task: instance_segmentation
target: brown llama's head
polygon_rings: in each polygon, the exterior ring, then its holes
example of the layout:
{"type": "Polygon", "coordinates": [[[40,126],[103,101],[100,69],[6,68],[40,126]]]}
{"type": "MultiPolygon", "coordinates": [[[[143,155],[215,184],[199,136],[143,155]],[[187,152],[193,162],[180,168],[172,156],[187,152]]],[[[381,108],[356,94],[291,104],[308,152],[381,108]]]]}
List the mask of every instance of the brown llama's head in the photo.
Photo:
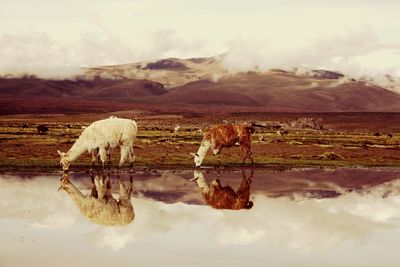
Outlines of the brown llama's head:
{"type": "Polygon", "coordinates": [[[249,201],[245,204],[244,208],[247,209],[251,209],[252,208],[254,204],[253,201],[249,201]]]}
{"type": "Polygon", "coordinates": [[[254,126],[250,125],[246,125],[245,128],[248,133],[251,134],[255,133],[255,129],[254,126]]]}

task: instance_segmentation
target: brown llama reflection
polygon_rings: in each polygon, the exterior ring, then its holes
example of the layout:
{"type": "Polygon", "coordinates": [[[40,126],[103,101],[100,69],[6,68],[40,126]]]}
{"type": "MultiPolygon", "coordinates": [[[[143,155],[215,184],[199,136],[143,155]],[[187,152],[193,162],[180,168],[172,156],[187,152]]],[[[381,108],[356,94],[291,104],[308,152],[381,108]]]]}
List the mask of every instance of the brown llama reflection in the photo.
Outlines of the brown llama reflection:
{"type": "Polygon", "coordinates": [[[246,209],[251,209],[254,203],[248,199],[250,199],[250,184],[251,184],[254,171],[253,170],[247,179],[244,170],[242,170],[242,175],[243,177],[239,187],[236,191],[230,186],[222,186],[218,178],[213,180],[209,186],[202,172],[197,170],[194,173],[194,178],[191,180],[195,180],[208,205],[216,209],[229,209],[233,210],[246,209]]]}
{"type": "Polygon", "coordinates": [[[134,220],[134,212],[131,201],[132,185],[132,176],[127,187],[119,178],[119,198],[117,201],[112,195],[110,179],[110,172],[95,175],[91,173],[92,186],[90,194],[84,195],[75,185],[70,182],[68,174],[62,174],[60,189],[63,189],[71,198],[79,209],[81,213],[94,223],[102,225],[123,226],[128,224],[134,220]]]}

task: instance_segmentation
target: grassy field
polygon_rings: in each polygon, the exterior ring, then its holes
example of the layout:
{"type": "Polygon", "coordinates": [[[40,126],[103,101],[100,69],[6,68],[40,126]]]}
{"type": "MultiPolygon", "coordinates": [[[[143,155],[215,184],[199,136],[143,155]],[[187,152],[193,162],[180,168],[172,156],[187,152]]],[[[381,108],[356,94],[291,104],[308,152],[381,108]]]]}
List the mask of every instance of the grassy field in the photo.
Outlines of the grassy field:
{"type": "MultiPolygon", "coordinates": [[[[252,149],[256,166],[284,168],[311,166],[400,166],[400,133],[378,133],[373,131],[328,129],[319,130],[305,129],[289,130],[287,134],[281,136],[276,133],[276,129],[265,127],[257,127],[252,139],[252,149]]],[[[28,170],[51,171],[60,169],[57,150],[67,151],[83,131],[82,127],[97,119],[107,117],[103,115],[68,117],[56,116],[14,117],[4,117],[0,121],[0,171],[28,170]],[[40,123],[48,126],[49,132],[40,135],[36,128],[40,123]]],[[[221,118],[186,118],[174,115],[152,116],[140,116],[136,115],[139,131],[135,145],[136,161],[135,165],[142,168],[193,168],[193,160],[189,153],[197,151],[203,136],[198,130],[206,131],[210,125],[221,122],[221,118]],[[176,136],[173,130],[175,126],[179,124],[180,128],[176,136]]],[[[240,147],[233,147],[223,150],[221,158],[223,166],[241,166],[240,147]]],[[[72,165],[71,170],[84,170],[89,168],[90,162],[89,154],[85,153],[72,165]]],[[[217,166],[216,158],[209,152],[202,165],[217,166]]],[[[119,152],[116,148],[112,155],[113,165],[119,161],[119,152]]]]}

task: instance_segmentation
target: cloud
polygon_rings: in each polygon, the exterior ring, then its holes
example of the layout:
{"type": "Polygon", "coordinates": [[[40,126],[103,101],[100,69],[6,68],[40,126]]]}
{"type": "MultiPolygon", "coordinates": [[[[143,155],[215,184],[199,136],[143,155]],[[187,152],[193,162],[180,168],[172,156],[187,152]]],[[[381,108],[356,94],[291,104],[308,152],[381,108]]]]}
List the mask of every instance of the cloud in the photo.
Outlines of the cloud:
{"type": "Polygon", "coordinates": [[[49,77],[61,75],[63,76],[76,75],[79,71],[78,66],[72,61],[67,61],[68,50],[64,49],[56,42],[51,39],[46,35],[41,33],[36,34],[16,35],[11,35],[7,34],[0,37],[0,56],[2,59],[0,65],[0,74],[4,75],[7,74],[21,75],[26,74],[37,74],[44,77],[49,77]]]}
{"type": "Polygon", "coordinates": [[[282,247],[301,252],[329,250],[346,241],[359,242],[367,241],[378,229],[392,229],[399,226],[400,214],[399,204],[400,180],[394,180],[360,192],[352,192],[335,198],[319,199],[308,199],[300,196],[294,201],[284,197],[273,199],[260,195],[255,196],[253,209],[247,214],[231,212],[226,212],[224,217],[216,223],[218,227],[216,233],[217,240],[223,244],[246,244],[262,240],[273,247],[282,247]],[[246,219],[251,216],[251,220],[246,219]]]}
{"type": "Polygon", "coordinates": [[[8,34],[0,36],[0,56],[2,60],[0,63],[0,74],[4,75],[9,74],[17,75],[28,74],[34,74],[44,78],[66,78],[75,76],[82,73],[81,67],[86,66],[94,66],[110,64],[115,64],[128,61],[134,57],[133,50],[121,43],[116,37],[108,35],[101,36],[89,34],[85,34],[77,41],[70,43],[62,43],[55,40],[43,33],[34,33],[12,35],[8,34]]]}
{"type": "Polygon", "coordinates": [[[318,69],[322,68],[332,70],[341,71],[349,75],[359,77],[363,75],[389,74],[398,75],[400,72],[400,61],[398,61],[400,52],[400,43],[391,43],[380,41],[373,28],[365,26],[354,30],[345,30],[338,32],[324,35],[320,35],[309,41],[301,44],[288,43],[281,39],[270,39],[248,40],[240,39],[232,41],[229,45],[229,49],[227,54],[223,61],[223,65],[227,68],[239,71],[245,71],[257,68],[265,70],[275,68],[292,69],[296,67],[303,66],[313,69],[318,69]]]}
{"type": "Polygon", "coordinates": [[[134,241],[135,239],[133,234],[123,229],[112,228],[108,227],[109,228],[101,228],[88,234],[87,238],[89,242],[100,248],[109,248],[114,251],[117,251],[123,248],[128,244],[134,241]]]}
{"type": "Polygon", "coordinates": [[[214,212],[203,206],[193,206],[181,203],[167,204],[151,200],[134,198],[132,202],[137,215],[134,222],[125,227],[113,227],[99,226],[94,230],[87,234],[87,238],[89,242],[97,247],[102,247],[109,248],[115,251],[121,250],[133,242],[145,241],[154,236],[162,236],[174,231],[178,231],[182,228],[197,224],[203,218],[209,217],[214,212]]]}
{"type": "MultiPolygon", "coordinates": [[[[269,198],[261,194],[253,194],[254,207],[250,210],[231,211],[227,210],[216,210],[207,206],[191,205],[180,203],[168,204],[148,199],[131,199],[137,218],[126,227],[109,227],[92,224],[82,216],[66,194],[57,191],[59,180],[46,177],[38,177],[23,181],[13,176],[3,176],[0,180],[0,192],[2,199],[0,206],[0,219],[11,219],[35,228],[73,230],[80,232],[90,244],[102,248],[108,248],[115,251],[124,249],[133,243],[160,237],[171,238],[206,238],[211,245],[248,245],[258,242],[269,246],[303,252],[330,250],[345,242],[363,243],[380,230],[398,229],[400,220],[400,196],[400,180],[395,180],[358,192],[354,191],[335,198],[319,199],[311,199],[298,196],[293,200],[285,197],[277,198],[269,198]],[[203,237],[195,236],[191,237],[181,236],[189,229],[203,229],[207,235],[203,237]]],[[[158,188],[154,182],[149,188],[158,188]]]]}
{"type": "Polygon", "coordinates": [[[205,48],[205,44],[201,41],[193,37],[184,37],[174,30],[170,29],[160,29],[151,34],[149,39],[149,48],[146,52],[146,57],[158,59],[166,57],[189,57],[193,55],[193,51],[197,51],[200,55],[205,48]]]}
{"type": "Polygon", "coordinates": [[[208,229],[208,242],[224,246],[237,245],[243,246],[255,243],[263,243],[269,247],[301,252],[312,252],[329,251],[345,242],[352,242],[358,244],[365,242],[378,231],[394,229],[399,226],[400,214],[398,207],[400,200],[397,191],[393,192],[393,188],[399,190],[399,182],[395,183],[389,182],[370,191],[354,192],[336,198],[320,199],[310,199],[298,196],[295,200],[284,197],[278,198],[269,198],[261,194],[253,195],[254,204],[253,209],[236,211],[224,210],[216,210],[206,206],[196,206],[179,203],[169,204],[142,199],[133,199],[137,217],[133,223],[123,228],[98,227],[87,236],[89,242],[98,247],[109,248],[113,250],[120,250],[131,244],[155,238],[179,236],[179,232],[197,228],[208,229]],[[388,197],[382,199],[383,194],[388,197]]]}
{"type": "Polygon", "coordinates": [[[0,219],[10,218],[17,219],[35,228],[58,229],[67,228],[75,224],[81,220],[79,212],[74,205],[72,201],[66,201],[63,192],[58,192],[59,183],[58,179],[49,179],[45,177],[38,176],[28,180],[19,179],[14,176],[2,176],[0,180],[0,193],[2,196],[2,200],[0,203],[0,219]]]}
{"type": "Polygon", "coordinates": [[[70,78],[83,73],[81,67],[89,67],[105,65],[115,65],[125,63],[129,63],[151,59],[157,59],[165,57],[189,57],[193,55],[193,51],[201,52],[205,46],[200,41],[190,38],[184,38],[178,35],[172,30],[159,30],[149,35],[147,39],[135,44],[125,42],[116,36],[106,31],[82,34],[79,39],[74,41],[64,42],[59,41],[42,32],[37,32],[18,34],[4,34],[0,36],[0,56],[2,59],[0,63],[0,75],[6,75],[10,74],[16,76],[27,74],[33,74],[45,78],[54,78],[59,79],[66,78],[70,78]]]}
{"type": "Polygon", "coordinates": [[[393,214],[394,204],[397,200],[389,200],[393,203],[387,204],[388,200],[382,201],[373,198],[378,203],[374,208],[366,205],[371,203],[369,197],[363,197],[354,195],[336,199],[328,199],[320,200],[306,199],[296,202],[284,198],[272,199],[259,195],[255,198],[254,210],[248,215],[254,219],[245,221],[246,217],[231,213],[217,223],[218,227],[216,234],[217,240],[223,244],[248,244],[261,240],[271,247],[286,248],[291,250],[303,252],[329,250],[346,241],[360,242],[364,241],[378,229],[387,229],[391,227],[389,222],[393,219],[399,219],[400,213],[393,214]],[[379,210],[379,215],[370,216],[379,210]],[[350,205],[353,201],[357,205],[350,205]]]}
{"type": "Polygon", "coordinates": [[[397,33],[399,3],[395,1],[387,1],[376,3],[372,1],[339,1],[323,3],[312,0],[299,3],[295,1],[252,1],[244,4],[239,1],[210,1],[202,3],[191,0],[186,1],[178,0],[166,2],[155,0],[145,2],[117,0],[112,2],[98,1],[58,1],[56,4],[48,0],[41,1],[40,5],[27,2],[22,5],[19,1],[1,1],[2,28],[0,30],[0,75],[9,74],[33,73],[45,77],[68,77],[80,72],[80,67],[116,64],[158,59],[166,57],[195,57],[212,56],[227,52],[224,62],[225,66],[233,71],[245,71],[253,69],[257,66],[261,69],[278,68],[291,68],[304,65],[310,68],[325,68],[344,72],[356,78],[365,75],[379,75],[388,74],[399,77],[399,49],[400,40],[397,33]]]}
{"type": "Polygon", "coordinates": [[[266,233],[266,229],[249,229],[241,227],[229,227],[225,228],[219,228],[220,230],[215,234],[217,242],[223,245],[233,244],[236,245],[247,245],[257,241],[263,238],[265,238],[266,233]]]}
{"type": "MultiPolygon", "coordinates": [[[[153,30],[136,42],[123,38],[102,26],[101,28],[89,33],[82,33],[79,38],[69,41],[59,41],[42,32],[37,32],[13,34],[4,34],[0,36],[0,75],[13,74],[13,75],[34,74],[46,78],[67,78],[82,73],[82,67],[89,66],[110,65],[158,59],[168,57],[180,57],[211,56],[220,53],[220,47],[214,49],[214,42],[168,28],[153,30]]],[[[386,74],[396,77],[400,76],[400,43],[383,41],[379,37],[375,29],[369,26],[363,26],[357,28],[334,30],[297,40],[291,39],[284,34],[262,38],[227,37],[224,42],[226,53],[222,61],[222,66],[232,72],[278,68],[291,70],[300,66],[310,69],[327,69],[341,72],[355,78],[371,77],[378,81],[386,79],[380,78],[386,74]]],[[[217,81],[219,77],[217,72],[212,78],[217,81]]],[[[397,88],[397,83],[388,85],[397,88]]]]}

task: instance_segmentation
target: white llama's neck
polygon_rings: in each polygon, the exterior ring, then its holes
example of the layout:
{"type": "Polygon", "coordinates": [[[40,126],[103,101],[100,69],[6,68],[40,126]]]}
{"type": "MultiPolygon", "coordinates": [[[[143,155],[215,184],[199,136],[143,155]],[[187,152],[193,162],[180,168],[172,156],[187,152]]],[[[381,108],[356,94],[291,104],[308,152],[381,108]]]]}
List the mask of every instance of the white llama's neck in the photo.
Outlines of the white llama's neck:
{"type": "Polygon", "coordinates": [[[71,162],[73,161],[79,156],[87,150],[87,148],[83,141],[79,138],[78,139],[70,149],[67,153],[67,159],[71,162]]]}
{"type": "Polygon", "coordinates": [[[197,156],[198,155],[200,159],[200,162],[201,164],[207,152],[210,148],[211,146],[211,142],[208,140],[203,140],[197,152],[197,156]]]}

